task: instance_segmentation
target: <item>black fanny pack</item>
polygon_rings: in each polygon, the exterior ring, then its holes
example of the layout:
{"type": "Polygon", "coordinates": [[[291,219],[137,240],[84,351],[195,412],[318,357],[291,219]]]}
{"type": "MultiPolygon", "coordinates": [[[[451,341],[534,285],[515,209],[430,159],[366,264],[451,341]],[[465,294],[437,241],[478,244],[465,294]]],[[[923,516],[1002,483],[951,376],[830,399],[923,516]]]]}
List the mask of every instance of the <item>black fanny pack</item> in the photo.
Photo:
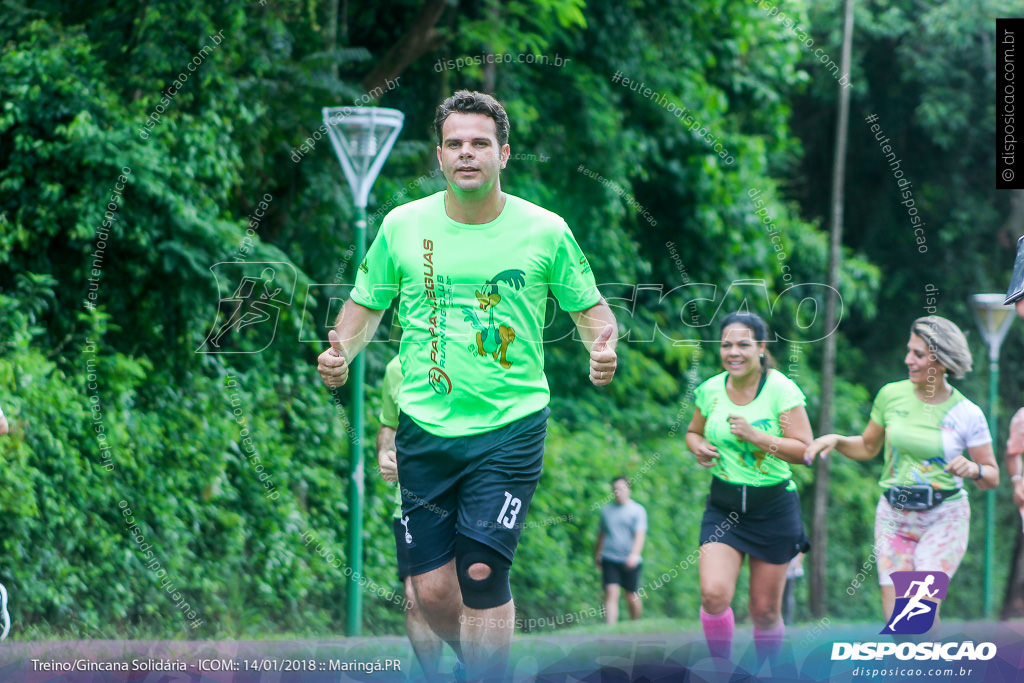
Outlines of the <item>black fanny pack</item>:
{"type": "Polygon", "coordinates": [[[920,487],[894,487],[887,490],[885,496],[890,505],[896,510],[919,511],[931,509],[960,492],[963,489],[938,490],[928,486],[920,487]]]}
{"type": "Polygon", "coordinates": [[[784,494],[788,485],[788,480],[770,486],[760,486],[733,484],[712,475],[712,480],[709,498],[711,504],[722,509],[730,511],[744,513],[752,511],[784,494]]]}

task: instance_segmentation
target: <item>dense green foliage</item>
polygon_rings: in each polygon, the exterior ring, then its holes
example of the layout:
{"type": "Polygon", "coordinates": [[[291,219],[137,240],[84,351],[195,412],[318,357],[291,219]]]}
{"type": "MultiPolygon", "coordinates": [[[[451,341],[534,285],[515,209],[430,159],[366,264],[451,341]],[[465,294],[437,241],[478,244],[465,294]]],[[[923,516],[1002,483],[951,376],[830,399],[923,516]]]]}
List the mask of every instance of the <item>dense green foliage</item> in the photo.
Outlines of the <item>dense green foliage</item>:
{"type": "MultiPolygon", "coordinates": [[[[965,331],[974,353],[974,372],[954,384],[989,414],[987,352],[968,304],[971,293],[1006,291],[1015,244],[1024,227],[1011,219],[1011,192],[995,192],[994,129],[994,18],[1019,14],[1020,3],[1001,1],[971,2],[955,1],[929,4],[894,2],[857,3],[844,241],[882,269],[883,279],[876,296],[877,315],[868,320],[856,309],[849,311],[842,329],[849,344],[840,347],[839,372],[874,393],[887,382],[903,378],[903,336],[914,318],[935,312],[954,321],[965,331]],[[918,245],[909,211],[913,207],[920,213],[926,244],[918,245]],[[891,145],[900,164],[892,166],[881,149],[883,141],[891,145]],[[911,185],[909,198],[898,186],[896,168],[911,185]],[[872,132],[871,122],[880,126],[881,133],[872,132]]],[[[793,129],[807,149],[791,190],[807,215],[828,215],[828,194],[813,180],[831,172],[835,90],[822,65],[806,54],[805,65],[812,77],[809,88],[794,101],[793,129]]],[[[832,488],[835,506],[860,500],[857,516],[831,516],[829,563],[851,568],[870,561],[869,541],[875,500],[854,489],[859,478],[879,472],[878,464],[835,461],[832,488]]],[[[972,489],[972,529],[969,550],[952,586],[945,614],[979,616],[985,560],[983,552],[984,495],[972,489]]],[[[1001,349],[999,428],[994,436],[997,462],[1003,462],[1009,417],[1024,401],[1024,324],[1018,319],[1001,349]]],[[[998,490],[994,561],[996,600],[999,604],[1020,524],[1005,477],[998,490]]],[[[839,59],[842,14],[828,3],[812,3],[812,34],[833,58],[839,59]]],[[[850,581],[846,578],[829,593],[830,610],[841,616],[861,614],[857,603],[841,595],[850,581]]],[[[856,430],[867,422],[868,403],[857,409],[856,430]]]]}
{"type": "MultiPolygon", "coordinates": [[[[388,208],[438,190],[432,123],[435,104],[457,87],[493,88],[510,110],[513,159],[503,177],[504,188],[561,214],[572,227],[621,323],[620,372],[608,390],[588,386],[582,347],[571,339],[568,315],[555,313],[546,355],[553,396],[547,462],[512,576],[520,617],[550,628],[558,617],[600,606],[592,553],[598,514],[614,474],[634,476],[634,494],[651,513],[646,559],[648,613],[687,617],[697,613],[697,571],[685,558],[694,550],[707,479],[683,444],[695,385],[719,368],[712,340],[722,313],[748,302],[783,339],[772,348],[781,369],[802,385],[816,419],[826,261],[828,196],[836,83],[799,36],[809,36],[838,60],[840,19],[833,3],[786,3],[799,33],[777,20],[765,3],[716,0],[689,2],[548,0],[448,2],[415,58],[394,70],[383,90],[365,80],[411,28],[423,3],[400,0],[374,3],[260,2],[63,3],[6,4],[0,27],[0,402],[15,428],[0,444],[5,485],[0,495],[0,580],[13,591],[17,623],[46,633],[187,638],[343,630],[348,527],[348,392],[327,392],[314,370],[327,325],[353,278],[353,203],[328,140],[318,132],[321,106],[372,103],[404,111],[404,130],[370,196],[371,231],[388,208]],[[240,274],[259,279],[268,262],[275,268],[277,326],[253,325],[212,352],[211,339],[240,274]],[[566,60],[469,64],[475,56],[522,54],[566,60]],[[676,567],[678,578],[652,583],[676,567]]],[[[859,431],[880,384],[901,377],[902,332],[922,310],[924,283],[941,286],[940,312],[972,329],[964,299],[970,292],[1003,289],[1009,255],[1008,200],[992,193],[991,108],[990,33],[1005,4],[953,2],[923,13],[909,0],[863,4],[858,10],[835,424],[840,431],[859,431]],[[919,256],[891,178],[863,118],[877,113],[915,180],[915,195],[930,218],[927,255],[919,256]]],[[[878,464],[837,460],[833,464],[828,601],[835,616],[872,619],[877,612],[873,571],[855,600],[846,592],[869,553],[878,464]]],[[[396,632],[402,623],[393,572],[392,489],[367,466],[366,556],[364,609],[367,632],[396,632]]],[[[946,615],[979,616],[981,506],[976,506],[974,541],[946,615]]],[[[383,365],[397,350],[387,324],[367,350],[369,459],[383,365]]],[[[1022,395],[1020,331],[1005,346],[1004,400],[1022,395]]],[[[985,407],[984,373],[978,371],[962,388],[985,407]]],[[[1014,510],[1001,504],[1001,528],[1015,528],[1014,510]]],[[[807,492],[814,471],[801,468],[796,479],[807,492]]]]}

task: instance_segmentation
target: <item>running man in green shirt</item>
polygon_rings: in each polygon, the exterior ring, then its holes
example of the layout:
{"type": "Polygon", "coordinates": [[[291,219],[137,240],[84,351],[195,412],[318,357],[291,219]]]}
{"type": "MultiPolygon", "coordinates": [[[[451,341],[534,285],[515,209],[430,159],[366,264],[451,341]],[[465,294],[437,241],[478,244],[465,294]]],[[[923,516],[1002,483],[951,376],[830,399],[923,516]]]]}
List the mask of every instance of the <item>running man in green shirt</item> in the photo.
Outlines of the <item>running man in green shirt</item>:
{"type": "Polygon", "coordinates": [[[438,161],[447,182],[446,190],[396,208],[387,215],[357,274],[355,287],[330,335],[331,347],[319,356],[318,370],[327,386],[342,386],[348,379],[348,363],[369,342],[385,310],[399,296],[399,319],[404,331],[400,351],[403,379],[398,401],[401,411],[396,439],[397,461],[408,531],[406,538],[416,598],[432,628],[460,654],[469,679],[504,675],[516,619],[508,575],[528,508],[540,476],[549,399],[542,346],[548,292],[568,311],[589,354],[589,378],[596,387],[610,383],[616,370],[616,320],[598,290],[590,266],[564,221],[555,214],[502,191],[499,177],[510,156],[508,118],[501,104],[489,95],[461,90],[440,104],[435,119],[438,161]]]}

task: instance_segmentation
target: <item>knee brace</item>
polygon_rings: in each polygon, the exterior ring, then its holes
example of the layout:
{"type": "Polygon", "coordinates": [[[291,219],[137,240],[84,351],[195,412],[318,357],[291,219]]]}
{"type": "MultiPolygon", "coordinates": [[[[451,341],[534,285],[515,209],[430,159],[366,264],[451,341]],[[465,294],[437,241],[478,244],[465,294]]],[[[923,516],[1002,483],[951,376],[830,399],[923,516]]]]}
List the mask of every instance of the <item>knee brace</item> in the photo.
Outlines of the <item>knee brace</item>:
{"type": "Polygon", "coordinates": [[[509,582],[509,576],[511,561],[497,551],[486,545],[458,533],[455,540],[456,570],[464,604],[469,608],[481,610],[500,606],[510,601],[512,597],[509,582]],[[475,579],[470,576],[469,567],[478,563],[486,566],[489,570],[488,577],[481,579],[475,579]]]}

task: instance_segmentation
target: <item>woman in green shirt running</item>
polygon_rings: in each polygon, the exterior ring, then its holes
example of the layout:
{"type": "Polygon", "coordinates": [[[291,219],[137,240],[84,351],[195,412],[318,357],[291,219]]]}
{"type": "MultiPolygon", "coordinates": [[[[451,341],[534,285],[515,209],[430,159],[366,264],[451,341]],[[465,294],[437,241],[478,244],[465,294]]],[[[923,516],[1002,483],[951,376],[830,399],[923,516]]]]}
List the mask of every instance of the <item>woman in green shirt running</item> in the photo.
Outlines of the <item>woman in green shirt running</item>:
{"type": "Polygon", "coordinates": [[[789,560],[810,547],[803,527],[795,484],[791,480],[790,464],[803,464],[804,450],[814,437],[805,408],[805,395],[794,382],[773,368],[766,347],[768,327],[759,316],[739,311],[726,317],[722,324],[720,352],[724,372],[705,381],[695,392],[696,408],[686,436],[687,444],[702,466],[711,469],[712,483],[701,527],[700,552],[701,621],[711,655],[729,659],[735,623],[731,603],[744,557],[748,555],[750,572],[749,605],[758,656],[771,658],[779,652],[784,632],[780,611],[789,560]]]}
{"type": "Polygon", "coordinates": [[[831,434],[819,437],[805,450],[808,462],[818,455],[824,457],[833,449],[854,460],[870,460],[884,447],[884,464],[879,484],[883,491],[876,509],[875,551],[883,608],[888,624],[896,599],[891,573],[898,571],[941,571],[952,578],[965,553],[969,535],[970,509],[963,480],[972,480],[979,489],[993,489],[1000,480],[987,423],[981,409],[948,383],[947,374],[959,379],[971,370],[972,360],[964,335],[954,323],[937,315],[916,319],[912,325],[905,358],[908,379],[884,385],[875,399],[868,423],[862,435],[850,436],[831,434]]]}

